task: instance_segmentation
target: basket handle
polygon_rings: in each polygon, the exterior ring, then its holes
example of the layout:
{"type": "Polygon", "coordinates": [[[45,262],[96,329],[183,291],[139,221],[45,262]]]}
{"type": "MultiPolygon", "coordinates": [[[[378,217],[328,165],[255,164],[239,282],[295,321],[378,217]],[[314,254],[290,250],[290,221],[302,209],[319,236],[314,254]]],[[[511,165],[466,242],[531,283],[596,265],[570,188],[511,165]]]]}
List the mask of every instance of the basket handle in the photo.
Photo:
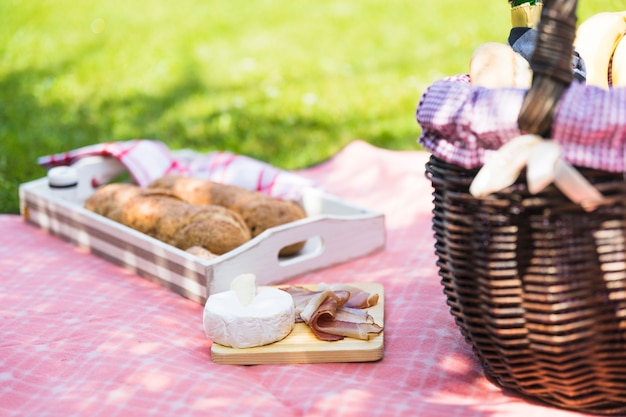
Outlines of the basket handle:
{"type": "Polygon", "coordinates": [[[533,72],[533,78],[532,85],[525,97],[518,118],[518,126],[522,131],[546,137],[550,137],[553,120],[557,105],[561,97],[573,80],[572,66],[573,46],[576,34],[576,27],[577,19],[576,14],[577,0],[544,0],[542,13],[538,28],[538,35],[536,47],[530,61],[533,72]]]}

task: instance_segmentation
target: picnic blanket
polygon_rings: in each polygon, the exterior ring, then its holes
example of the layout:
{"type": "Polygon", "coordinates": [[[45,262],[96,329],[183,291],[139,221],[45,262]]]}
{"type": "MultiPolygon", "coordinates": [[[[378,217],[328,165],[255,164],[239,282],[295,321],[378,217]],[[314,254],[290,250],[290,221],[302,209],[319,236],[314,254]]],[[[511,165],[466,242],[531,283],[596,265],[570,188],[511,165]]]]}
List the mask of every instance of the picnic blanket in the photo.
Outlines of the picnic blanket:
{"type": "Polygon", "coordinates": [[[423,170],[430,153],[422,151],[389,151],[355,140],[326,163],[294,173],[323,185],[328,192],[355,203],[386,213],[387,245],[384,251],[295,278],[291,284],[375,282],[385,285],[384,357],[376,362],[239,366],[212,363],[210,355],[211,343],[202,330],[202,306],[27,224],[20,216],[0,215],[0,416],[64,417],[69,416],[262,416],[307,417],[332,416],[527,417],[560,417],[581,415],[538,404],[503,391],[484,377],[483,372],[450,316],[438,277],[431,230],[432,190],[423,170]]]}

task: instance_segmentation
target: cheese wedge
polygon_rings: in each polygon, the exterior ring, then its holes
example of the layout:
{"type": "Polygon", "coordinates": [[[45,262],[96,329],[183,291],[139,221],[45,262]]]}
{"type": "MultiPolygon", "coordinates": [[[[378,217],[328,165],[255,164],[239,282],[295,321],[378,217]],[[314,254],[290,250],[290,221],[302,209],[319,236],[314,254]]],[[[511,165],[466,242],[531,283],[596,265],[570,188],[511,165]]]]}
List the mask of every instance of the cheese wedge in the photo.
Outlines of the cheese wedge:
{"type": "Polygon", "coordinates": [[[235,279],[230,290],[209,296],[205,305],[203,317],[204,330],[208,338],[221,345],[236,348],[246,348],[266,345],[283,339],[292,331],[295,325],[295,309],[292,297],[286,292],[276,288],[263,286],[257,288],[250,276],[243,276],[235,279]],[[250,289],[251,282],[255,289],[250,289]]]}
{"type": "Polygon", "coordinates": [[[256,295],[256,278],[254,274],[242,274],[238,276],[231,282],[230,289],[234,291],[241,305],[245,307],[250,304],[256,295]]]}

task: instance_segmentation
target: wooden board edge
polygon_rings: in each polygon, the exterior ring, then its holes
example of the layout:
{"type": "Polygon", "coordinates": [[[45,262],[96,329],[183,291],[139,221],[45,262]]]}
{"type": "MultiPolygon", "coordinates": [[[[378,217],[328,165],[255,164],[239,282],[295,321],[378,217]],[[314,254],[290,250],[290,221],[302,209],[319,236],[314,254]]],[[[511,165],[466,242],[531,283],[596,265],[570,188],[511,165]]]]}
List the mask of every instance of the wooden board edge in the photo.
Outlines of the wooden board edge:
{"type": "MultiPolygon", "coordinates": [[[[355,351],[334,351],[314,350],[276,354],[277,353],[266,353],[262,352],[248,355],[244,353],[232,355],[222,349],[229,349],[221,346],[214,350],[211,350],[211,358],[214,363],[229,365],[253,365],[276,364],[303,364],[326,363],[346,363],[369,362],[376,362],[382,360],[384,356],[384,343],[381,335],[377,336],[381,338],[380,343],[376,343],[366,349],[362,349],[355,351]]],[[[332,343],[330,342],[320,342],[323,343],[332,343]]]]}

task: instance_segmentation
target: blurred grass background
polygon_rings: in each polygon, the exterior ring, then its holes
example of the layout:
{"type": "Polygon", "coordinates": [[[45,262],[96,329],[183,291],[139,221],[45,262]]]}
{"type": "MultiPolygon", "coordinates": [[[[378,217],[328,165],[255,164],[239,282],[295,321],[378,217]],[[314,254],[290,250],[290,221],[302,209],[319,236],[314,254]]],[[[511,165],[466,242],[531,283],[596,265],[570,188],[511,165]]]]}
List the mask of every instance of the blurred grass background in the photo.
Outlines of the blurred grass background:
{"type": "MultiPolygon", "coordinates": [[[[178,0],[170,2],[151,0],[29,0],[1,0],[0,5],[0,213],[19,213],[18,184],[46,175],[36,164],[37,157],[100,142],[146,138],[161,140],[173,149],[192,148],[199,151],[226,150],[260,159],[286,169],[304,168],[329,158],[354,138],[388,149],[416,150],[419,128],[413,116],[422,92],[430,83],[445,76],[466,72],[473,49],[486,41],[505,41],[510,25],[507,1],[462,2],[457,0],[420,1],[232,0],[178,0]]],[[[579,21],[599,11],[624,10],[623,0],[582,0],[578,11],[579,21]]]]}

